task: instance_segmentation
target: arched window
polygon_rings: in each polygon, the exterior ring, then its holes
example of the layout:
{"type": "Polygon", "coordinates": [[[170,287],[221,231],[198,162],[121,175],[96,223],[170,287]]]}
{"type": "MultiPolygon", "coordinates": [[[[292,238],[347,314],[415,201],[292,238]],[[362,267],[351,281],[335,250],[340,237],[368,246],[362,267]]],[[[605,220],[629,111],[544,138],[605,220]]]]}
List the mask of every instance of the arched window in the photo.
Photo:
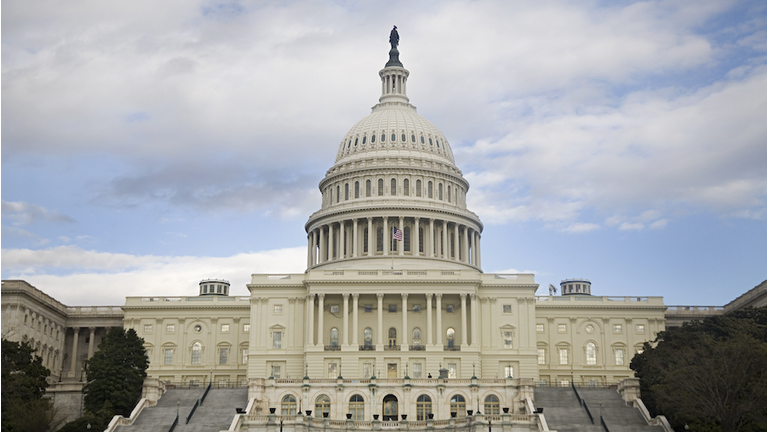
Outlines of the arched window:
{"type": "Polygon", "coordinates": [[[357,146],[358,144],[358,142],[359,138],[356,138],[355,141],[354,145],[357,146]]]}
{"type": "Polygon", "coordinates": [[[413,330],[412,337],[413,345],[418,347],[421,346],[421,332],[420,328],[414,328],[413,330]]]}
{"type": "Polygon", "coordinates": [[[393,132],[391,135],[391,141],[394,142],[396,141],[396,134],[393,132]]]}
{"type": "Polygon", "coordinates": [[[416,141],[415,135],[413,134],[412,133],[411,138],[412,143],[415,143],[416,141]]]}
{"type": "Polygon", "coordinates": [[[586,357],[587,365],[595,365],[596,363],[596,347],[595,343],[589,341],[586,345],[586,357]]]}
{"type": "Polygon", "coordinates": [[[349,185],[347,182],[345,185],[345,201],[349,199],[349,185]]]}
{"type": "Polygon", "coordinates": [[[371,143],[375,143],[376,141],[376,135],[374,132],[371,137],[371,143]]]}
{"type": "Polygon", "coordinates": [[[356,181],[355,184],[354,196],[356,199],[360,197],[360,185],[359,181],[356,181]]]}
{"type": "Polygon", "coordinates": [[[388,341],[389,347],[393,347],[397,346],[397,333],[396,329],[393,327],[388,330],[388,341]]]}
{"type": "Polygon", "coordinates": [[[454,203],[457,204],[458,204],[458,197],[459,195],[458,188],[454,187],[454,203]]]}
{"type": "Polygon", "coordinates": [[[383,196],[384,194],[384,183],[383,179],[379,179],[378,182],[378,188],[377,195],[379,196],[383,196]]]}
{"type": "Polygon", "coordinates": [[[368,327],[364,329],[364,346],[367,347],[372,347],[372,329],[368,327]]]}
{"type": "Polygon", "coordinates": [[[340,186],[337,185],[336,192],[336,202],[339,203],[340,201],[340,186]]]}
{"type": "Polygon", "coordinates": [[[315,418],[323,418],[326,412],[325,416],[329,415],[330,409],[330,398],[326,395],[321,395],[316,398],[315,405],[315,418]]]}
{"type": "Polygon", "coordinates": [[[424,144],[425,142],[424,138],[422,135],[420,138],[421,144],[424,144]]]}
{"type": "Polygon", "coordinates": [[[386,136],[385,138],[385,133],[382,133],[381,136],[381,142],[382,144],[385,142],[386,136]]]}
{"type": "Polygon", "coordinates": [[[422,253],[424,252],[423,245],[424,237],[423,232],[423,228],[419,228],[419,238],[418,236],[419,241],[418,250],[421,254],[422,253]]]}
{"type": "Polygon", "coordinates": [[[410,233],[410,227],[406,226],[403,230],[403,234],[404,238],[403,237],[404,251],[406,252],[411,251],[410,242],[411,244],[410,233]]]}
{"type": "Polygon", "coordinates": [[[330,332],[330,336],[331,346],[333,347],[337,347],[338,345],[338,329],[336,328],[331,328],[330,332]]]}
{"type": "Polygon", "coordinates": [[[447,186],[447,201],[450,202],[451,202],[451,187],[449,186],[447,186]]]}
{"type": "Polygon", "coordinates": [[[416,195],[417,197],[421,197],[422,196],[422,192],[421,190],[422,184],[421,180],[416,180],[416,195]]]}
{"type": "Polygon", "coordinates": [[[443,187],[442,183],[439,183],[438,186],[438,198],[439,200],[443,200],[443,187]]]}
{"type": "Polygon", "coordinates": [[[466,414],[466,405],[465,398],[461,395],[454,395],[450,401],[450,409],[451,417],[464,417],[466,414]]]}
{"type": "Polygon", "coordinates": [[[410,186],[409,181],[408,179],[404,179],[403,184],[403,195],[405,196],[409,196],[409,192],[410,192],[409,188],[410,186]]]}
{"type": "Polygon", "coordinates": [[[371,180],[366,180],[366,197],[370,197],[371,195],[371,180]]]}
{"type": "Polygon", "coordinates": [[[368,252],[368,246],[369,248],[368,241],[368,228],[364,228],[363,239],[363,252],[366,253],[368,252]]]}
{"type": "Polygon", "coordinates": [[[396,196],[397,194],[397,182],[395,178],[392,178],[391,180],[390,193],[391,196],[396,196]]]}
{"type": "Polygon", "coordinates": [[[401,141],[404,142],[406,141],[406,135],[407,134],[403,133],[401,135],[401,141]]]}
{"type": "Polygon", "coordinates": [[[379,253],[383,251],[383,228],[381,227],[377,227],[377,240],[376,249],[379,253]]]}
{"type": "Polygon", "coordinates": [[[366,144],[366,140],[367,136],[363,136],[362,140],[362,144],[364,145],[366,144]]]}
{"type": "Polygon", "coordinates": [[[349,405],[349,413],[352,414],[352,420],[359,421],[364,420],[364,398],[360,395],[354,395],[350,398],[349,405]]]}
{"type": "Polygon", "coordinates": [[[417,421],[423,421],[427,419],[428,415],[432,413],[432,405],[431,398],[427,395],[420,395],[417,399],[417,421]]]}
{"type": "Polygon", "coordinates": [[[490,395],[485,398],[484,407],[484,415],[496,415],[500,414],[500,406],[498,397],[494,395],[490,395]]]}
{"type": "Polygon", "coordinates": [[[433,198],[433,192],[432,183],[433,182],[429,181],[427,187],[427,197],[429,198],[433,198]]]}
{"type": "Polygon", "coordinates": [[[446,334],[448,343],[448,347],[451,348],[455,347],[455,330],[452,328],[448,328],[446,334]]]}
{"type": "Polygon", "coordinates": [[[281,415],[295,415],[297,406],[296,399],[293,395],[286,395],[282,400],[281,411],[281,415]]]}
{"type": "Polygon", "coordinates": [[[201,364],[202,346],[203,345],[199,342],[194,342],[192,346],[191,355],[191,362],[193,365],[197,365],[201,364]]]}

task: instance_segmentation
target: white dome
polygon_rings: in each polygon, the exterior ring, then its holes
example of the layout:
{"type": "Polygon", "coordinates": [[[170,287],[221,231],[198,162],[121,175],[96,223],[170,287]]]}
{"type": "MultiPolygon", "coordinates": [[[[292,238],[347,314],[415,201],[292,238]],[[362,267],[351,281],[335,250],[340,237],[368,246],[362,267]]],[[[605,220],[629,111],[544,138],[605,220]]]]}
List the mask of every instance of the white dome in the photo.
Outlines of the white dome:
{"type": "Polygon", "coordinates": [[[431,159],[439,159],[443,162],[454,164],[453,154],[445,137],[431,122],[419,115],[411,105],[406,103],[389,102],[379,104],[373,108],[373,112],[356,123],[345,136],[340,144],[336,160],[337,164],[370,157],[374,154],[378,156],[384,154],[396,157],[413,157],[431,159]]]}

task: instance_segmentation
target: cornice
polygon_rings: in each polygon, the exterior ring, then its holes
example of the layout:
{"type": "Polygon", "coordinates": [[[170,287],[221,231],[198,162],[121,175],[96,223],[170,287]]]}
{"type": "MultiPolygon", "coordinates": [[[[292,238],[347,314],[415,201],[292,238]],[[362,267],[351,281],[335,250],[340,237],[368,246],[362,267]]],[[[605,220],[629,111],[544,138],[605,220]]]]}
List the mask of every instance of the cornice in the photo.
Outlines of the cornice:
{"type": "MultiPolygon", "coordinates": [[[[311,215],[305,225],[305,232],[309,233],[309,228],[311,224],[315,224],[325,219],[345,214],[376,210],[394,210],[423,211],[436,214],[449,215],[464,219],[475,223],[479,231],[483,232],[483,225],[476,214],[468,210],[464,211],[469,214],[462,214],[452,210],[423,207],[419,207],[411,205],[404,205],[398,206],[396,205],[386,204],[384,205],[374,205],[366,207],[359,207],[331,210],[320,210],[311,215]]],[[[358,216],[357,219],[364,219],[369,216],[358,216]]],[[[401,215],[405,217],[414,217],[407,215],[401,215]]],[[[429,217],[420,217],[423,219],[429,219],[429,217]]],[[[379,215],[374,217],[384,217],[379,215]]],[[[456,222],[447,219],[450,222],[456,222]]],[[[436,217],[433,219],[440,219],[436,217]]]]}
{"type": "Polygon", "coordinates": [[[375,176],[380,174],[389,175],[407,173],[413,173],[410,175],[421,175],[438,177],[442,176],[446,178],[450,178],[463,186],[465,191],[468,191],[470,186],[468,181],[464,178],[461,172],[458,168],[456,173],[440,169],[421,166],[405,165],[386,165],[382,166],[377,164],[369,166],[357,167],[347,170],[342,170],[335,172],[328,172],[318,185],[320,191],[330,183],[346,178],[357,178],[364,174],[364,176],[375,176]]]}

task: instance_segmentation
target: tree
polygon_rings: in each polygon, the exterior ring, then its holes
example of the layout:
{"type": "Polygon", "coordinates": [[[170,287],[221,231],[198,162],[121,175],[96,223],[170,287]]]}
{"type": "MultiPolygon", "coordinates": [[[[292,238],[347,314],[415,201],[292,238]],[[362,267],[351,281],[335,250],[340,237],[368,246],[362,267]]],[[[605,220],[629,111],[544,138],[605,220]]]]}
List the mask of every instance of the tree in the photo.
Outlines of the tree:
{"type": "Polygon", "coordinates": [[[646,342],[643,353],[634,356],[630,366],[639,378],[644,402],[653,414],[665,414],[675,430],[684,430],[686,423],[691,431],[757,431],[766,429],[766,308],[737,311],[732,314],[708,318],[702,321],[696,321],[659,333],[653,345],[646,342]]]}
{"type": "Polygon", "coordinates": [[[2,346],[2,432],[44,432],[48,430],[54,417],[52,407],[48,400],[43,398],[46,389],[48,385],[47,380],[51,372],[43,366],[41,357],[34,355],[34,349],[26,342],[19,343],[2,339],[2,346]]]}
{"type": "Polygon", "coordinates": [[[85,409],[93,414],[104,412],[105,406],[110,407],[113,415],[129,416],[135,405],[140,399],[148,365],[148,360],[143,346],[144,340],[138,336],[133,329],[112,328],[99,345],[99,351],[95,353],[88,363],[86,369],[88,381],[84,388],[85,394],[85,409]]]}

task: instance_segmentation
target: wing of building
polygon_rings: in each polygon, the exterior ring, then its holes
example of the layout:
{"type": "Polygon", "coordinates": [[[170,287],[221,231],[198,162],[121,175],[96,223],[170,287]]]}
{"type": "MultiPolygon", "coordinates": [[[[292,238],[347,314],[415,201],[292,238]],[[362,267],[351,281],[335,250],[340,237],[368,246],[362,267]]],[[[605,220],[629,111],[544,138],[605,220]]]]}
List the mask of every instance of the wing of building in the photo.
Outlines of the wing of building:
{"type": "Polygon", "coordinates": [[[269,423],[268,410],[284,416],[312,410],[313,416],[356,421],[443,420],[466,415],[468,409],[498,417],[505,408],[529,426],[534,387],[577,383],[600,387],[614,385],[633,375],[628,366],[632,356],[665,327],[665,306],[661,297],[604,297],[593,294],[590,280],[563,280],[559,295],[535,296],[538,286],[532,274],[489,274],[482,271],[481,250],[483,223],[466,205],[470,186],[455,163],[450,143],[435,125],[420,115],[407,96],[409,71],[403,67],[396,47],[379,75],[381,94],[377,104],[339,140],[335,161],[319,184],[323,204],[307,221],[307,271],[299,274],[254,274],[251,279],[249,297],[230,297],[228,281],[211,279],[200,282],[197,295],[186,297],[127,297],[123,308],[73,308],[64,306],[22,281],[3,282],[3,335],[35,344],[61,390],[82,379],[82,367],[107,326],[123,325],[143,336],[150,361],[149,376],[162,388],[204,385],[247,386],[252,429],[269,423]]]}

